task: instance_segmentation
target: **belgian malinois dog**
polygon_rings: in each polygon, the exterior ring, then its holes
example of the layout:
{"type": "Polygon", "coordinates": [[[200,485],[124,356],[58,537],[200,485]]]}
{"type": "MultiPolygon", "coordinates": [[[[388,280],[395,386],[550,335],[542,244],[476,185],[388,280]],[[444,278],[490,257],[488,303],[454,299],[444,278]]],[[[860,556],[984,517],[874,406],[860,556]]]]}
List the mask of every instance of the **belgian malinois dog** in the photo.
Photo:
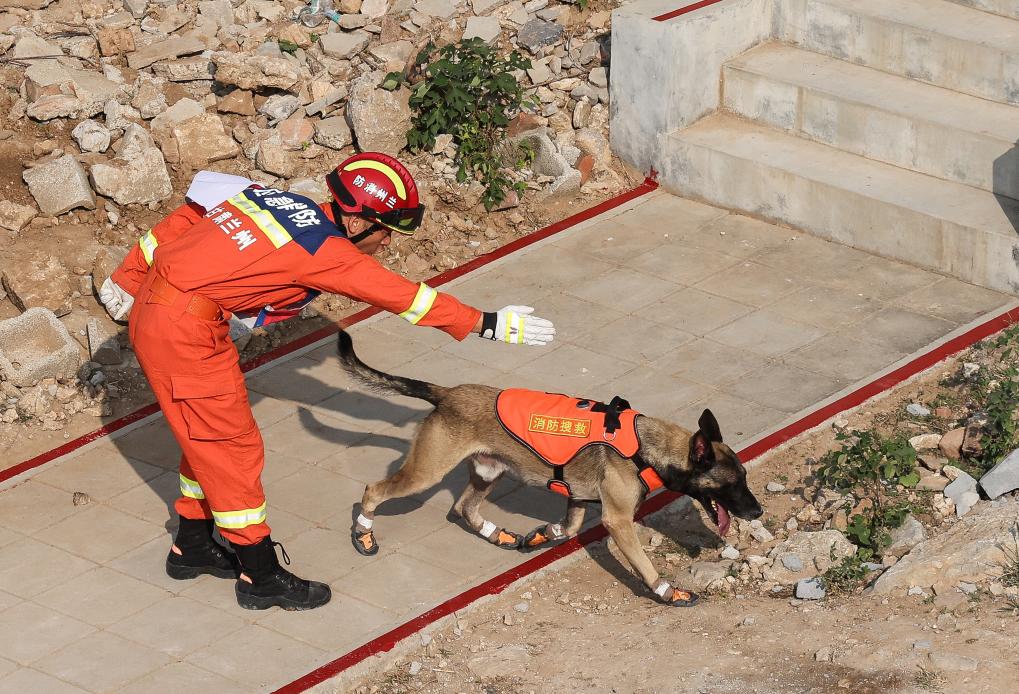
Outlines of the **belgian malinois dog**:
{"type": "MultiPolygon", "coordinates": [[[[376,508],[385,501],[418,493],[436,484],[462,460],[470,464],[470,482],[450,511],[493,544],[510,549],[530,549],[577,536],[582,526],[586,502],[577,499],[601,501],[603,524],[646,586],[668,605],[689,606],[697,602],[696,594],[675,588],[661,578],[639,543],[634,516],[646,493],[633,460],[625,458],[607,445],[585,447],[564,467],[571,493],[565,518],[558,523],[540,526],[524,536],[497,527],[482,516],[479,506],[504,473],[533,486],[547,486],[550,467],[502,428],[496,413],[497,388],[474,384],[446,387],[383,373],[364,364],[355,354],[350,336],[341,330],[338,340],[339,358],[346,371],[369,387],[424,400],[436,407],[419,426],[402,467],[390,477],[366,487],[351,538],[359,554],[374,555],[379,549],[372,529],[376,508]]],[[[748,520],[762,516],[762,508],[747,485],[745,469],[735,453],[723,442],[717,421],[710,410],[704,410],[695,433],[665,421],[641,415],[635,421],[642,461],[656,472],[665,487],[700,502],[722,537],[728,532],[731,514],[748,520]]]]}

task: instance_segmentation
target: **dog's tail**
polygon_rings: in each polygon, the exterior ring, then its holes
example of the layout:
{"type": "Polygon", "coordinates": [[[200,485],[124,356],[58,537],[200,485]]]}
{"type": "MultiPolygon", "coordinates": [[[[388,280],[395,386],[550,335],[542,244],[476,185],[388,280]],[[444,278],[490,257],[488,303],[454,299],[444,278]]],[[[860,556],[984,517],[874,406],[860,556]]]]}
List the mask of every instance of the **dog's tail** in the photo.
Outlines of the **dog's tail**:
{"type": "Polygon", "coordinates": [[[354,350],[352,340],[348,333],[341,329],[338,334],[337,348],[340,361],[344,369],[362,383],[373,389],[384,390],[427,401],[437,406],[448,388],[417,380],[384,373],[365,364],[358,358],[354,350]]]}

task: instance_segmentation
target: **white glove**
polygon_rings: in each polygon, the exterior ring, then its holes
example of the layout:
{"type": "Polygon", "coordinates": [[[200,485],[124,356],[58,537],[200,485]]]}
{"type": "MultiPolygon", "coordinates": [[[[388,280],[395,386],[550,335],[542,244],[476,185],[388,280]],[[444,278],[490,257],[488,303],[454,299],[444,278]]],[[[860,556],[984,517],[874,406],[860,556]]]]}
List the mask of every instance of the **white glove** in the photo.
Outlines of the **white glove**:
{"type": "Polygon", "coordinates": [[[111,279],[107,278],[104,282],[99,291],[99,298],[101,302],[105,307],[111,318],[118,321],[126,319],[131,310],[135,298],[111,279]]]}
{"type": "Polygon", "coordinates": [[[511,344],[544,345],[554,340],[555,330],[552,321],[531,315],[534,311],[533,307],[512,305],[505,307],[494,313],[490,312],[484,313],[480,336],[487,339],[503,341],[511,344]]]}

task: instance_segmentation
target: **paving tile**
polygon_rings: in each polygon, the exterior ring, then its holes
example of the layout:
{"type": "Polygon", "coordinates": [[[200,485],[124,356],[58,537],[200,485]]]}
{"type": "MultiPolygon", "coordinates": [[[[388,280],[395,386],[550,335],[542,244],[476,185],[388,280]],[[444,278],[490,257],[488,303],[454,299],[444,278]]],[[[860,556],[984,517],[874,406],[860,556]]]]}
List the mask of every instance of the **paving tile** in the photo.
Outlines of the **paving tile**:
{"type": "Polygon", "coordinates": [[[802,276],[778,270],[750,261],[745,261],[713,275],[697,283],[696,288],[746,304],[760,307],[765,306],[794,291],[808,285],[802,276]]]}
{"type": "Polygon", "coordinates": [[[309,528],[313,527],[314,523],[304,518],[295,515],[275,506],[271,497],[267,497],[268,507],[267,517],[273,539],[279,541],[288,540],[304,532],[309,528]]]}
{"type": "Polygon", "coordinates": [[[110,500],[110,506],[149,522],[165,526],[168,523],[175,524],[174,502],[180,496],[180,484],[178,472],[163,471],[160,475],[149,480],[144,484],[138,485],[110,500]]]}
{"type": "Polygon", "coordinates": [[[1017,298],[947,277],[940,279],[934,283],[895,298],[890,301],[893,305],[915,312],[940,318],[959,325],[968,323],[989,312],[1015,305],[1017,298]]]}
{"type": "MultiPolygon", "coordinates": [[[[398,330],[396,322],[406,323],[401,319],[396,318],[372,323],[370,327],[358,328],[350,330],[356,353],[377,369],[384,370],[396,369],[408,362],[448,343],[453,338],[436,329],[407,324],[407,327],[415,331],[416,336],[412,339],[403,339],[385,329],[398,330]]],[[[337,360],[335,342],[309,355],[308,358],[321,356],[324,364],[331,364],[338,372],[342,370],[337,360]]]]}
{"type": "Polygon", "coordinates": [[[185,662],[174,662],[137,680],[119,690],[119,694],[193,694],[201,692],[214,692],[218,694],[245,694],[251,690],[235,682],[185,662]]]}
{"type": "Polygon", "coordinates": [[[799,369],[785,364],[773,364],[759,371],[744,376],[726,387],[725,391],[743,399],[759,403],[768,407],[790,413],[797,412],[831,395],[844,387],[845,383],[840,383],[834,378],[799,369]]]}
{"type": "Polygon", "coordinates": [[[296,414],[266,428],[261,432],[265,448],[307,462],[315,462],[323,459],[339,449],[365,439],[369,434],[350,421],[331,417],[319,411],[301,407],[296,414]]]}
{"type": "Polygon", "coordinates": [[[95,631],[95,627],[67,616],[56,611],[30,602],[24,602],[0,613],[0,632],[17,638],[4,638],[3,656],[24,665],[32,663],[95,631]]]}
{"type": "Polygon", "coordinates": [[[596,325],[588,332],[566,338],[568,342],[608,356],[620,357],[632,362],[641,363],[655,360],[680,345],[695,339],[694,335],[665,324],[655,322],[639,316],[627,315],[608,323],[596,325]]]}
{"type": "Polygon", "coordinates": [[[363,558],[353,549],[350,539],[350,524],[348,521],[345,528],[341,530],[313,526],[286,541],[285,548],[293,563],[288,568],[297,575],[307,579],[330,582],[348,574],[364,564],[363,558]]]}
{"type": "Polygon", "coordinates": [[[34,479],[30,479],[0,494],[0,526],[24,534],[31,534],[48,526],[58,522],[80,510],[72,504],[72,495],[67,492],[42,483],[34,479]]]}
{"type": "Polygon", "coordinates": [[[879,257],[864,254],[862,262],[850,272],[839,273],[829,278],[831,284],[865,293],[880,300],[887,301],[935,283],[940,277],[934,273],[903,263],[879,257]]]}
{"type": "Polygon", "coordinates": [[[765,357],[776,357],[808,344],[826,335],[824,330],[790,320],[768,310],[760,310],[738,319],[708,334],[709,338],[722,344],[755,353],[765,357]]]}
{"type": "MultiPolygon", "coordinates": [[[[376,525],[382,554],[402,551],[427,535],[450,524],[447,515],[450,508],[434,504],[424,504],[416,496],[387,500],[376,509],[376,525]]],[[[354,504],[343,509],[325,523],[334,537],[323,541],[338,544],[340,552],[339,564],[355,568],[364,563],[364,558],[355,552],[349,540],[350,532],[360,508],[360,495],[354,504]]],[[[456,488],[457,497],[462,489],[456,488]]]]}
{"type": "MultiPolygon", "coordinates": [[[[338,509],[347,507],[362,497],[364,485],[354,480],[318,467],[310,466],[300,473],[265,485],[266,496],[274,506],[311,521],[320,522],[336,514],[338,509]]],[[[268,517],[268,522],[272,525],[272,518],[268,517]]]]}
{"type": "MultiPolygon", "coordinates": [[[[213,644],[186,657],[187,662],[242,684],[250,691],[270,691],[302,675],[310,669],[304,663],[317,663],[325,652],[308,644],[259,626],[251,626],[236,633],[231,639],[213,644]]],[[[336,629],[344,629],[342,623],[336,623],[336,629]]]]}
{"type": "Polygon", "coordinates": [[[33,481],[41,482],[69,493],[80,491],[87,493],[92,499],[101,501],[109,499],[124,491],[140,485],[162,473],[163,469],[140,461],[127,458],[112,445],[103,445],[91,449],[78,456],[61,461],[55,466],[45,470],[34,477],[33,481]]]}
{"type": "Polygon", "coordinates": [[[26,668],[21,668],[6,677],[0,679],[0,692],[20,693],[71,694],[81,694],[85,690],[57,679],[38,671],[26,668]]]}
{"type": "MultiPolygon", "coordinates": [[[[183,585],[179,595],[190,599],[230,615],[234,615],[245,620],[252,619],[251,613],[239,606],[236,599],[235,588],[236,580],[226,580],[213,577],[206,577],[210,580],[181,581],[183,585]]],[[[300,562],[293,567],[297,576],[302,576],[300,562]]]]}
{"type": "MultiPolygon", "coordinates": [[[[106,630],[120,636],[176,658],[180,658],[215,641],[228,640],[233,633],[246,626],[245,620],[241,618],[241,610],[237,608],[238,614],[232,614],[206,605],[184,596],[167,596],[164,591],[162,599],[139,612],[110,626],[106,630]]],[[[219,580],[224,588],[230,587],[231,582],[219,580]]]]}
{"type": "Polygon", "coordinates": [[[619,268],[565,287],[566,294],[618,311],[629,312],[638,310],[661,299],[679,289],[683,285],[678,281],[670,281],[628,268],[619,268]]]}
{"type": "MultiPolygon", "coordinates": [[[[481,280],[498,291],[487,291],[474,295],[487,300],[471,304],[482,310],[492,311],[508,304],[539,306],[541,297],[590,278],[599,276],[613,269],[622,257],[600,258],[588,252],[581,240],[594,238],[599,232],[592,231],[577,231],[577,239],[555,249],[539,248],[499,267],[490,278],[481,280]]],[[[458,286],[450,289],[451,293],[464,301],[463,296],[468,296],[458,286]]],[[[610,228],[609,234],[614,233],[610,228]]]]}
{"type": "Polygon", "coordinates": [[[669,195],[662,195],[648,198],[641,204],[615,218],[616,222],[640,229],[645,229],[655,232],[675,233],[676,229],[697,229],[728,214],[725,210],[691,200],[669,195]]]}
{"type": "Polygon", "coordinates": [[[887,367],[906,356],[906,352],[889,347],[884,344],[854,339],[844,333],[824,338],[785,357],[785,362],[814,372],[833,376],[844,385],[850,385],[887,367]]]}
{"type": "Polygon", "coordinates": [[[670,375],[664,371],[648,367],[642,367],[612,381],[597,389],[593,396],[605,401],[616,395],[620,395],[629,401],[633,407],[645,415],[667,419],[669,415],[681,407],[706,397],[713,389],[707,386],[689,381],[670,375]]]}
{"type": "Polygon", "coordinates": [[[689,430],[696,430],[698,426],[697,422],[705,409],[710,409],[718,422],[725,442],[736,450],[742,442],[747,441],[766,431],[770,430],[788,417],[788,413],[723,393],[716,393],[703,400],[681,409],[673,415],[672,421],[689,430]]]}
{"type": "Polygon", "coordinates": [[[666,324],[695,335],[702,336],[754,310],[752,306],[734,301],[695,288],[685,288],[677,291],[635,312],[635,314],[655,322],[666,324]]]}
{"type": "Polygon", "coordinates": [[[249,389],[249,400],[254,418],[259,427],[263,428],[296,413],[299,404],[292,401],[270,397],[249,389]]]}
{"type": "Polygon", "coordinates": [[[12,594],[5,591],[0,591],[0,612],[21,603],[22,599],[12,594]]]}
{"type": "Polygon", "coordinates": [[[799,277],[807,283],[845,287],[847,282],[852,285],[852,276],[863,268],[873,257],[864,252],[802,233],[791,232],[789,241],[782,245],[755,255],[754,261],[790,275],[799,277]]]}
{"type": "MultiPolygon", "coordinates": [[[[501,527],[506,527],[518,533],[525,534],[542,523],[557,522],[564,517],[566,510],[566,501],[564,497],[553,493],[542,487],[522,485],[514,489],[510,493],[495,499],[489,499],[482,507],[481,511],[484,517],[501,527]]],[[[565,479],[569,481],[568,471],[565,479]]],[[[478,542],[484,540],[476,538],[478,542]]]]}
{"type": "MultiPolygon", "coordinates": [[[[594,326],[605,324],[623,316],[623,311],[582,300],[573,295],[562,293],[548,294],[535,308],[537,314],[553,322],[555,326],[557,338],[565,340],[589,330],[594,326]]],[[[528,352],[542,353],[545,348],[527,348],[528,352]]],[[[552,345],[560,344],[557,339],[552,345]]]]}
{"type": "Polygon", "coordinates": [[[174,470],[178,469],[181,453],[180,448],[166,424],[164,419],[160,418],[123,436],[117,437],[112,440],[113,445],[125,456],[165,468],[174,470]]]}
{"type": "MultiPolygon", "coordinates": [[[[420,541],[402,551],[402,553],[435,565],[461,576],[478,580],[501,572],[522,562],[525,557],[518,552],[499,548],[467,530],[459,524],[448,524],[447,526],[426,536],[420,541]]],[[[520,526],[513,530],[527,532],[530,527],[520,526]]],[[[489,508],[485,505],[483,512],[489,508]]]]}
{"type": "Polygon", "coordinates": [[[555,247],[554,254],[562,258],[569,258],[585,262],[585,256],[614,265],[625,259],[644,253],[660,246],[667,230],[652,231],[638,226],[624,225],[616,219],[603,221],[555,240],[551,245],[555,247]]]}
{"type": "Polygon", "coordinates": [[[181,581],[170,578],[165,571],[165,561],[173,540],[171,532],[165,530],[162,535],[118,557],[106,565],[111,568],[158,587],[172,594],[177,594],[196,583],[221,580],[206,576],[190,580],[181,581]]]}
{"type": "MultiPolygon", "coordinates": [[[[399,368],[398,375],[414,378],[445,386],[452,386],[468,383],[495,385],[505,382],[506,374],[497,368],[498,364],[494,362],[488,366],[462,360],[442,351],[436,351],[411,361],[399,368]]],[[[517,349],[529,349],[537,353],[545,353],[543,349],[518,345],[517,349]]],[[[554,350],[548,353],[554,354],[561,350],[554,350]]]]}
{"type": "Polygon", "coordinates": [[[528,366],[517,371],[526,378],[519,378],[514,375],[507,379],[507,387],[529,387],[551,392],[563,392],[578,396],[586,396],[588,392],[598,385],[621,375],[635,368],[636,364],[618,357],[611,357],[574,345],[563,345],[560,349],[537,358],[528,366]]]}
{"type": "Polygon", "coordinates": [[[390,609],[402,616],[412,612],[417,613],[438,604],[451,595],[458,593],[467,578],[404,554],[393,554],[384,557],[344,576],[333,584],[337,589],[346,594],[381,608],[390,609]]]}
{"type": "Polygon", "coordinates": [[[867,320],[865,331],[855,330],[851,327],[841,329],[833,334],[859,339],[872,343],[882,345],[887,349],[908,353],[924,348],[955,329],[956,325],[945,320],[908,311],[894,307],[886,307],[867,320]]]}
{"type": "Polygon", "coordinates": [[[708,339],[699,339],[680,346],[654,362],[652,367],[686,380],[711,386],[723,386],[749,373],[758,371],[766,367],[769,362],[766,358],[743,350],[727,346],[708,339]]]}
{"type": "MultiPolygon", "coordinates": [[[[471,335],[461,342],[452,341],[447,345],[441,348],[440,352],[449,356],[482,365],[496,368],[500,371],[509,371],[525,366],[534,359],[534,349],[481,338],[475,335],[471,335]]],[[[556,325],[557,335],[553,342],[540,348],[541,355],[547,354],[559,348],[567,338],[556,325]]],[[[538,307],[535,313],[555,322],[552,317],[543,313],[538,307]]],[[[417,400],[417,402],[431,409],[427,404],[417,400]]]]}
{"type": "Polygon", "coordinates": [[[163,536],[166,531],[164,527],[145,521],[111,508],[100,506],[89,506],[87,510],[35,534],[36,538],[78,555],[100,563],[109,561],[157,537],[163,536]]]}
{"type": "Polygon", "coordinates": [[[93,562],[71,554],[33,538],[25,538],[0,549],[0,588],[20,597],[27,598],[74,578],[95,566],[93,562]]]}
{"type": "Polygon", "coordinates": [[[6,658],[0,657],[0,683],[2,683],[4,677],[9,675],[19,668],[18,664],[6,658]]]}
{"type": "Polygon", "coordinates": [[[696,247],[712,250],[738,258],[750,258],[787,244],[790,238],[798,233],[786,228],[780,227],[736,213],[732,213],[718,218],[703,226],[676,234],[682,241],[696,247]]]}
{"type": "Polygon", "coordinates": [[[0,524],[0,549],[24,537],[22,534],[0,524]]]}
{"type": "Polygon", "coordinates": [[[362,386],[340,390],[316,405],[314,409],[341,420],[355,424],[358,431],[372,432],[416,418],[432,410],[432,406],[424,401],[391,393],[370,393],[362,386]]]}
{"type": "Polygon", "coordinates": [[[740,259],[711,249],[698,248],[678,239],[669,238],[668,243],[624,262],[627,267],[685,286],[692,285],[714,274],[740,263],[740,259]]]}
{"type": "Polygon", "coordinates": [[[865,320],[884,307],[883,303],[865,295],[864,290],[857,292],[829,287],[811,286],[802,289],[780,299],[768,306],[770,311],[799,322],[830,330],[852,325],[860,326],[863,330],[865,320]]]}
{"type": "Polygon", "coordinates": [[[356,648],[387,628],[399,625],[397,614],[334,590],[331,600],[328,604],[314,610],[298,612],[272,611],[259,618],[259,625],[337,655],[356,648]]]}
{"type": "Polygon", "coordinates": [[[361,442],[340,450],[331,456],[319,462],[318,466],[332,472],[338,473],[365,484],[370,483],[386,478],[398,470],[406,453],[409,449],[409,438],[400,438],[387,429],[376,433],[361,442]]]}
{"type": "Polygon", "coordinates": [[[274,398],[293,401],[305,405],[313,405],[333,395],[338,389],[349,387],[353,381],[339,366],[336,360],[319,361],[305,357],[300,357],[285,362],[256,376],[248,381],[248,389],[274,398]]]}
{"type": "Polygon", "coordinates": [[[37,661],[34,665],[42,671],[86,689],[98,692],[110,692],[117,691],[126,684],[165,665],[169,659],[166,655],[107,632],[101,632],[89,636],[67,646],[37,661]]]}
{"type": "Polygon", "coordinates": [[[167,592],[154,585],[104,567],[98,567],[33,598],[38,603],[95,626],[106,627],[165,598],[167,592]]]}

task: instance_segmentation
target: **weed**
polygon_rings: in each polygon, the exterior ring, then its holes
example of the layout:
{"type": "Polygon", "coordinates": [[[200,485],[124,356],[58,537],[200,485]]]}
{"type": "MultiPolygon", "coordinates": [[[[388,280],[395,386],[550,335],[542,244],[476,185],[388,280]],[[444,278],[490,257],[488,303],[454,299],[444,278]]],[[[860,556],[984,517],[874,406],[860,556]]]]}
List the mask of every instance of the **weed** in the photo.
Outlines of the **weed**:
{"type": "Polygon", "coordinates": [[[941,692],[946,682],[945,678],[934,670],[927,669],[922,666],[918,666],[920,670],[914,675],[913,684],[919,688],[927,691],[936,692],[941,692]]]}
{"type": "Polygon", "coordinates": [[[293,54],[299,49],[299,46],[295,43],[285,39],[278,39],[278,45],[281,52],[293,54]]]}
{"type": "Polygon", "coordinates": [[[1005,559],[1002,576],[1000,578],[1001,583],[1006,586],[1019,587],[1019,522],[1018,520],[1012,529],[1013,546],[1003,548],[1005,559]]]}
{"type": "MultiPolygon", "coordinates": [[[[511,189],[522,195],[527,185],[522,181],[512,182],[507,169],[520,170],[534,158],[534,152],[529,146],[507,143],[505,132],[511,118],[522,109],[533,105],[513,73],[531,67],[531,62],[515,50],[503,58],[480,38],[472,38],[437,49],[431,43],[417,55],[417,66],[426,77],[412,89],[409,104],[416,112],[407,135],[409,148],[413,151],[431,150],[439,134],[450,133],[458,149],[454,161],[458,168],[456,175],[460,183],[471,177],[484,185],[481,201],[489,211],[503,201],[511,189]]],[[[389,73],[381,86],[393,90],[406,79],[402,73],[389,73]]]]}
{"type": "Polygon", "coordinates": [[[840,563],[832,565],[821,577],[822,582],[827,592],[833,594],[850,592],[860,585],[868,573],[868,569],[863,566],[864,560],[857,554],[843,558],[840,563]]]}

